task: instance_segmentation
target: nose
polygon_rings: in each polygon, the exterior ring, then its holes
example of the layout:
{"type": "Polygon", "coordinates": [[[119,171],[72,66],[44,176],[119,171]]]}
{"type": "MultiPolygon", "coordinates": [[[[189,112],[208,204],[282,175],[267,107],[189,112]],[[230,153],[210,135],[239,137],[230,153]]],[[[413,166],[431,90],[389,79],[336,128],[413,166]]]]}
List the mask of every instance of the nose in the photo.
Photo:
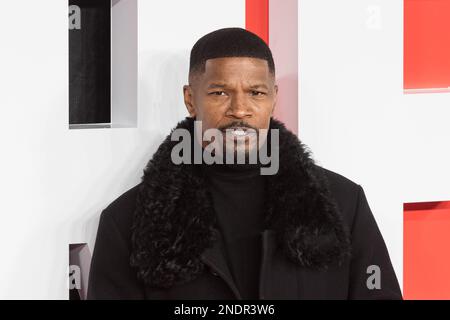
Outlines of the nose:
{"type": "Polygon", "coordinates": [[[230,105],[227,111],[227,116],[238,119],[246,118],[251,117],[252,113],[252,111],[250,107],[249,108],[249,103],[246,99],[245,94],[241,93],[237,93],[233,95],[231,100],[230,105]]]}

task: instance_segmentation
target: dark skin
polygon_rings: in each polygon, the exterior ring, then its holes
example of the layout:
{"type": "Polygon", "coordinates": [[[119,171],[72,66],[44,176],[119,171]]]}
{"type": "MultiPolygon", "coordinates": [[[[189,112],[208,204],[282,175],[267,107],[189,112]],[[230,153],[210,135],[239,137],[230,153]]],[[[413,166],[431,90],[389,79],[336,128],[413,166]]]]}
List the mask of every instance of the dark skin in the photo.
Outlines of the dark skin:
{"type": "MultiPolygon", "coordinates": [[[[205,71],[189,75],[189,85],[183,86],[184,101],[190,116],[202,121],[202,131],[212,128],[223,130],[232,126],[251,128],[256,130],[269,128],[270,119],[275,108],[278,89],[274,74],[270,73],[267,61],[263,59],[246,57],[226,57],[206,60],[205,71]]],[[[203,146],[209,144],[203,141],[203,146]]]]}

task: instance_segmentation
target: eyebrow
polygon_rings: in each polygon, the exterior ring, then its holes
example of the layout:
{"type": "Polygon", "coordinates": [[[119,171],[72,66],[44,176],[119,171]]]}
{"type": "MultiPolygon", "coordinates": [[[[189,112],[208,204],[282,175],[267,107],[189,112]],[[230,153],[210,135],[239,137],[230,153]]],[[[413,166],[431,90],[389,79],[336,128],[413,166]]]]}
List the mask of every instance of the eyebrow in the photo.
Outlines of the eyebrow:
{"type": "Polygon", "coordinates": [[[221,83],[212,83],[210,84],[209,84],[207,88],[209,89],[212,88],[222,88],[226,87],[226,85],[221,83]]]}
{"type": "MultiPolygon", "coordinates": [[[[215,88],[223,88],[227,87],[227,85],[222,83],[212,83],[207,86],[208,89],[215,88]]],[[[260,84],[255,84],[250,86],[250,89],[254,89],[263,88],[267,90],[268,90],[268,86],[266,84],[262,84],[262,83],[260,84]]]]}

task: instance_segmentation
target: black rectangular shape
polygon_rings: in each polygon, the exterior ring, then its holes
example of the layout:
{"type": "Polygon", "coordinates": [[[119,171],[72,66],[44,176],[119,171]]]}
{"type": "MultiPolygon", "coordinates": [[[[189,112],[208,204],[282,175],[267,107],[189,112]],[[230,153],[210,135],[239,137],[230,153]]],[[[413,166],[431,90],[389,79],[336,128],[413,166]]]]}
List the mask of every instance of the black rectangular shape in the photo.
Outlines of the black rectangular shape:
{"type": "Polygon", "coordinates": [[[77,5],[81,10],[81,18],[80,29],[69,29],[69,124],[111,123],[111,118],[111,25],[110,21],[111,17],[111,5],[110,0],[69,0],[69,5],[77,5]]]}

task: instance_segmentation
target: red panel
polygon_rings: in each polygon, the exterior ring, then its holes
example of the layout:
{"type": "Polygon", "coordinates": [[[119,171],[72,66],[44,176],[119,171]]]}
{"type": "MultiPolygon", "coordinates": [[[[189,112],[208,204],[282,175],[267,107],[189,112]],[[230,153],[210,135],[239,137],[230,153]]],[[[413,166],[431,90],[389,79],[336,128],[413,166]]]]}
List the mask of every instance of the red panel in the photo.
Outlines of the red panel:
{"type": "Polygon", "coordinates": [[[246,30],[250,31],[256,34],[264,40],[268,45],[269,43],[269,0],[246,0],[246,30]]]}
{"type": "Polygon", "coordinates": [[[450,0],[404,0],[404,89],[450,88],[450,0]]]}
{"type": "Polygon", "coordinates": [[[410,203],[404,205],[404,260],[403,291],[405,299],[450,299],[450,202],[431,202],[427,203],[410,203]]]}

